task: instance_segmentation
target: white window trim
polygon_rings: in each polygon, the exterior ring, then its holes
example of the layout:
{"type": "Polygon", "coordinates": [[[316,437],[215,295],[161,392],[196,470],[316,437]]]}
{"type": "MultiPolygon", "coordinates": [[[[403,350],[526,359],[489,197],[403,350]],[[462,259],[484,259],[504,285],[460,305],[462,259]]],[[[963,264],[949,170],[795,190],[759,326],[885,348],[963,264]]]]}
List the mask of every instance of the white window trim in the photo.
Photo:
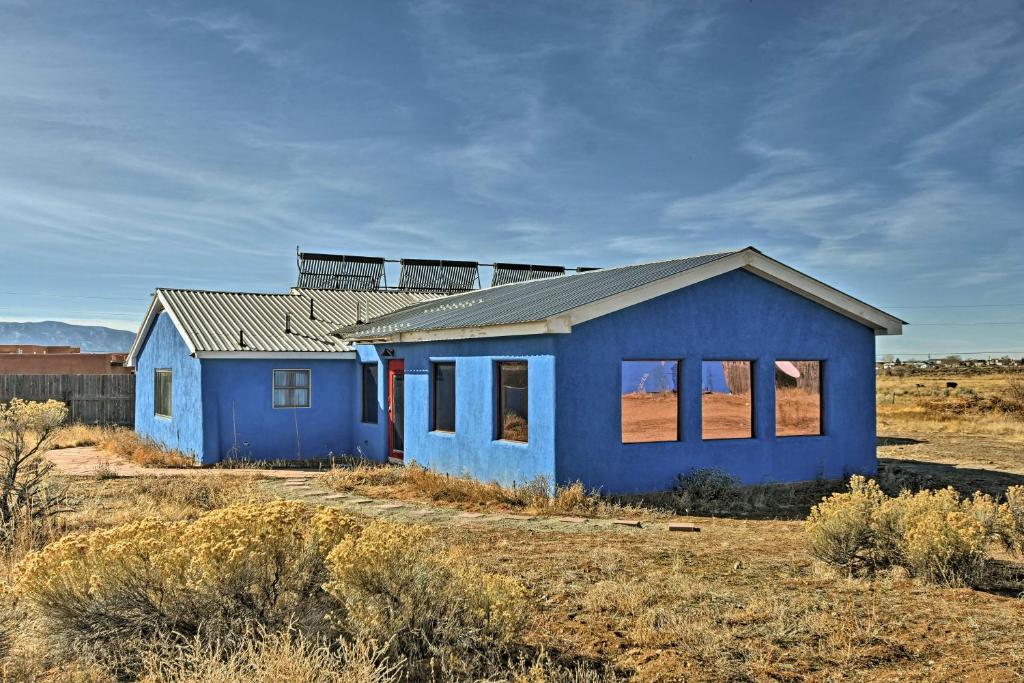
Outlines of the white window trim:
{"type": "Polygon", "coordinates": [[[286,410],[309,409],[312,407],[312,375],[311,368],[274,368],[272,371],[271,394],[271,405],[273,410],[286,410]],[[277,371],[294,372],[306,372],[308,376],[309,380],[307,388],[308,394],[308,403],[304,406],[278,406],[274,404],[274,391],[277,389],[288,389],[305,388],[303,387],[276,387],[274,378],[277,371]]]}

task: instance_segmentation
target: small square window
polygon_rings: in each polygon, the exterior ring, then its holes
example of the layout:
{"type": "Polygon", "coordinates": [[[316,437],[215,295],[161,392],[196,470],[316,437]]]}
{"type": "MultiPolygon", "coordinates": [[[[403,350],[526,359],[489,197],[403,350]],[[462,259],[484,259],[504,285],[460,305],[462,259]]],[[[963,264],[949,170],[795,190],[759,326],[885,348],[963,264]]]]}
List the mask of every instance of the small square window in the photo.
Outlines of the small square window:
{"type": "Polygon", "coordinates": [[[310,404],[310,371],[306,369],[296,370],[292,369],[273,370],[273,408],[308,408],[310,404]]]}
{"type": "Polygon", "coordinates": [[[367,363],[361,366],[361,420],[363,423],[378,424],[378,367],[376,363],[367,363]]]}
{"type": "Polygon", "coordinates": [[[156,369],[154,376],[154,415],[168,418],[172,417],[172,371],[169,369],[156,369]]]}
{"type": "Polygon", "coordinates": [[[528,442],[528,367],[526,361],[498,362],[498,439],[522,442],[528,442]]]}
{"type": "Polygon", "coordinates": [[[432,431],[455,432],[456,426],[456,379],[454,362],[439,362],[433,364],[432,382],[433,402],[433,418],[432,431]]]}
{"type": "Polygon", "coordinates": [[[822,435],[821,370],[821,361],[779,360],[775,364],[775,390],[776,436],[822,435]]]}
{"type": "Polygon", "coordinates": [[[662,442],[679,440],[679,409],[680,363],[676,360],[629,360],[621,362],[621,431],[622,443],[662,442]]]}
{"type": "Polygon", "coordinates": [[[753,365],[752,361],[730,360],[702,361],[702,436],[704,440],[725,439],[740,439],[753,438],[753,365]]]}

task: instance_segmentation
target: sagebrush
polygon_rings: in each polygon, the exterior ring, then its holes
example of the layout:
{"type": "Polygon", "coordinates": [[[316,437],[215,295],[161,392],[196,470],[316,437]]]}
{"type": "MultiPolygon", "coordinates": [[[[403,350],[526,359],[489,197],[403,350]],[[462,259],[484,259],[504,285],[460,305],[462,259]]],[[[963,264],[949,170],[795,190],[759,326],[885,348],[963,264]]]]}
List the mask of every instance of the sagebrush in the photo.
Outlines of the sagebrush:
{"type": "MultiPolygon", "coordinates": [[[[856,475],[850,480],[849,491],[831,495],[813,508],[805,526],[811,554],[826,563],[844,569],[852,575],[867,574],[891,567],[901,567],[914,576],[932,582],[955,586],[975,586],[984,580],[989,546],[1001,539],[1009,548],[1020,547],[1020,529],[1014,526],[1014,504],[1009,502],[1000,505],[990,496],[980,493],[966,499],[952,488],[937,490],[905,491],[894,497],[887,496],[874,481],[856,475]]],[[[1013,501],[1020,494],[1012,492],[1013,501]]]]}

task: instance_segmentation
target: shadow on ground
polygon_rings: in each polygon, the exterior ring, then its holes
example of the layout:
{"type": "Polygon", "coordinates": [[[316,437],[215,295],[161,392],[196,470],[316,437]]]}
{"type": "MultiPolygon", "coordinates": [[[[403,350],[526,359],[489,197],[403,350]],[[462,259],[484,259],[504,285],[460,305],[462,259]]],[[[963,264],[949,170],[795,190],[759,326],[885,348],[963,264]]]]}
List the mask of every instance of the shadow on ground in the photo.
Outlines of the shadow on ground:
{"type": "Polygon", "coordinates": [[[977,490],[1000,498],[1009,486],[1024,485],[1024,475],[986,469],[958,467],[954,465],[924,461],[887,458],[879,458],[879,484],[891,495],[898,494],[901,489],[917,490],[943,488],[951,486],[964,495],[971,495],[977,490]]]}
{"type": "Polygon", "coordinates": [[[910,445],[925,444],[930,443],[926,440],[904,437],[877,436],[877,447],[910,445]]]}

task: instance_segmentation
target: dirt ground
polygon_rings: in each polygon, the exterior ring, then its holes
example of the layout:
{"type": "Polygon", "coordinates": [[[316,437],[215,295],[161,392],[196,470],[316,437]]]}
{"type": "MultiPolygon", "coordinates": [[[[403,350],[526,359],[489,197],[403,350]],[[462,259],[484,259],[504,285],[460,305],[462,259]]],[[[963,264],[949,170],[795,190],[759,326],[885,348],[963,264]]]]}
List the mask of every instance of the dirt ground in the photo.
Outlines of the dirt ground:
{"type": "MultiPolygon", "coordinates": [[[[197,467],[191,468],[166,468],[146,467],[130,462],[109,453],[96,446],[86,446],[53,450],[46,456],[54,465],[59,474],[76,477],[105,475],[123,477],[146,475],[155,476],[193,476],[211,472],[211,470],[197,467]]],[[[268,469],[218,468],[216,472],[247,474],[255,472],[267,477],[284,479],[309,477],[310,471],[299,469],[268,469]]]]}
{"type": "Polygon", "coordinates": [[[752,434],[752,416],[751,397],[749,393],[739,394],[704,393],[702,397],[702,425],[703,438],[708,439],[741,438],[750,438],[752,434]]]}
{"type": "Polygon", "coordinates": [[[622,437],[623,443],[674,441],[678,439],[679,406],[677,393],[661,392],[663,393],[636,393],[624,394],[621,399],[622,415],[622,437]]]}
{"type": "Polygon", "coordinates": [[[811,435],[821,434],[821,405],[819,393],[811,393],[797,389],[788,389],[776,388],[776,436],[811,435]]]}

